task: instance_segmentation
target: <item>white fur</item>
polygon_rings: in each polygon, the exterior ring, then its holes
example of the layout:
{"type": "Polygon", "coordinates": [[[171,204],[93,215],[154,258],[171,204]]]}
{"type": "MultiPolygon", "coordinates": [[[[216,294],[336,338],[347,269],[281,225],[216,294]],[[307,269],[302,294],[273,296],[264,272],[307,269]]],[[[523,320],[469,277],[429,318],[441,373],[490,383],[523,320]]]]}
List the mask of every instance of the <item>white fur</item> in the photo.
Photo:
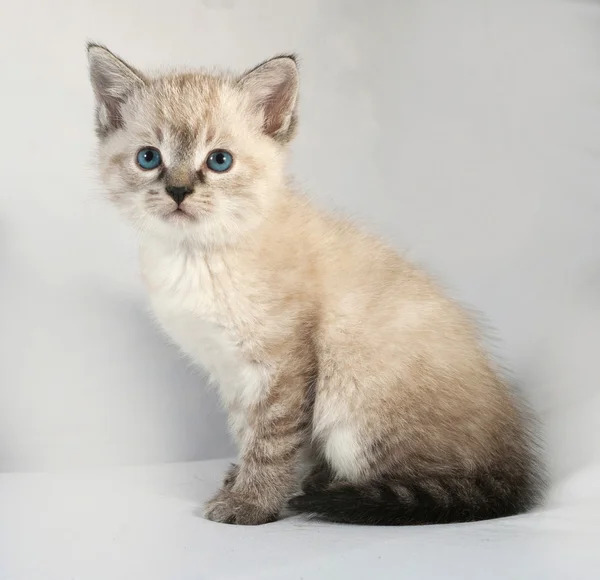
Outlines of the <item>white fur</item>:
{"type": "MultiPolygon", "coordinates": [[[[368,460],[365,454],[365,437],[361,428],[361,414],[354,411],[362,406],[356,404],[360,394],[359,389],[351,389],[351,395],[349,399],[341,385],[330,379],[329,384],[319,381],[317,388],[317,395],[313,418],[313,437],[322,442],[325,456],[331,466],[338,477],[358,483],[369,470],[368,460]],[[320,395],[330,389],[326,396],[320,395]]],[[[346,387],[352,382],[348,376],[346,387]]],[[[338,376],[338,380],[344,381],[338,376]]]]}
{"type": "Polygon", "coordinates": [[[142,263],[143,275],[149,289],[152,307],[160,324],[175,343],[198,364],[208,372],[212,383],[217,383],[222,401],[230,413],[230,428],[241,443],[247,430],[246,415],[247,410],[258,403],[266,393],[269,381],[268,371],[263,365],[251,360],[243,350],[228,308],[220,303],[221,289],[228,285],[227,270],[214,261],[209,263],[202,253],[188,253],[161,240],[147,239],[142,246],[142,263]]]}
{"type": "Polygon", "coordinates": [[[349,481],[358,482],[367,469],[364,453],[364,441],[361,441],[357,428],[353,425],[348,423],[334,426],[330,429],[325,440],[324,451],[326,458],[336,474],[340,477],[349,481]]]}

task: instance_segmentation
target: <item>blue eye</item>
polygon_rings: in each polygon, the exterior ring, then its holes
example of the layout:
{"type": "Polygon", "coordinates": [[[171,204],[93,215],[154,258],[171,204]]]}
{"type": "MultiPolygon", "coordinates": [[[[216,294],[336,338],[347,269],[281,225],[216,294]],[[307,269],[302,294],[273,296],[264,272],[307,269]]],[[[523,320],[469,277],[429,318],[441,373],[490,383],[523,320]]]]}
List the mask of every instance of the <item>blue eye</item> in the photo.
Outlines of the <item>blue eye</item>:
{"type": "Polygon", "coordinates": [[[214,150],[208,157],[206,162],[209,169],[216,172],[223,172],[228,170],[231,166],[233,162],[233,158],[231,154],[224,150],[214,150]]]}
{"type": "Polygon", "coordinates": [[[156,149],[151,147],[147,147],[140,150],[137,155],[137,163],[139,167],[145,170],[151,170],[157,168],[162,163],[160,152],[156,149]]]}

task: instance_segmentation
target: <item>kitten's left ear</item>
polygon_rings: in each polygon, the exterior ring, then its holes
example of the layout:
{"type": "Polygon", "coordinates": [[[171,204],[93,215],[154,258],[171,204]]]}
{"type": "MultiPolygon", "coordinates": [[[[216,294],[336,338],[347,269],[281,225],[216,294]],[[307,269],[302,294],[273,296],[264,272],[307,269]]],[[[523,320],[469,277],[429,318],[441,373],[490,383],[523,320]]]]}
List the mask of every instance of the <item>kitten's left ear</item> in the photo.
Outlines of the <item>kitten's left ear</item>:
{"type": "Polygon", "coordinates": [[[103,46],[89,43],[88,48],[88,57],[90,72],[90,77],[96,98],[97,106],[97,131],[100,136],[105,136],[116,129],[122,126],[121,108],[135,89],[144,85],[146,81],[143,75],[115,55],[103,46]]]}
{"type": "Polygon", "coordinates": [[[299,83],[298,70],[295,55],[276,57],[265,62],[243,75],[238,82],[238,86],[249,94],[254,107],[263,114],[263,128],[265,133],[282,143],[287,143],[293,138],[297,121],[297,113],[296,109],[299,83]]]}

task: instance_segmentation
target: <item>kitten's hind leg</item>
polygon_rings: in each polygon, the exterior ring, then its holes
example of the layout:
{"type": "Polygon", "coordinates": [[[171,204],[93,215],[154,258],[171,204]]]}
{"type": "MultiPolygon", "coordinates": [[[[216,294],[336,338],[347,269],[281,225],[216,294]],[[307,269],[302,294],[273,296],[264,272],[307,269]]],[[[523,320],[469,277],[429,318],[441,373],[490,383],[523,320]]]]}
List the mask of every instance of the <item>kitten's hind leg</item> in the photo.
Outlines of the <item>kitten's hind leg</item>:
{"type": "Polygon", "coordinates": [[[329,466],[324,461],[320,460],[315,464],[303,480],[301,486],[301,491],[305,494],[324,490],[333,480],[333,474],[329,466]]]}
{"type": "Polygon", "coordinates": [[[239,472],[239,465],[232,463],[229,467],[225,474],[222,487],[225,489],[231,489],[235,483],[237,476],[239,472]]]}

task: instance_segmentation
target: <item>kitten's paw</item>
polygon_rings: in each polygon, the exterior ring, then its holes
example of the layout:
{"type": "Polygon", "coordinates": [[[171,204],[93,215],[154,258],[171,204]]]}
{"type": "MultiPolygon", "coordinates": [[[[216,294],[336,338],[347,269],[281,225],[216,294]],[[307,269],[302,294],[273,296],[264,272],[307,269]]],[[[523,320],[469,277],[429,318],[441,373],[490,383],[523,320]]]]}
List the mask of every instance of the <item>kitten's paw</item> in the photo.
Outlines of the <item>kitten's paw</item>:
{"type": "Polygon", "coordinates": [[[211,500],[205,505],[205,517],[212,521],[230,524],[245,525],[256,525],[268,523],[275,521],[278,515],[276,512],[268,511],[258,504],[246,499],[241,495],[226,489],[223,489],[211,500]]]}

